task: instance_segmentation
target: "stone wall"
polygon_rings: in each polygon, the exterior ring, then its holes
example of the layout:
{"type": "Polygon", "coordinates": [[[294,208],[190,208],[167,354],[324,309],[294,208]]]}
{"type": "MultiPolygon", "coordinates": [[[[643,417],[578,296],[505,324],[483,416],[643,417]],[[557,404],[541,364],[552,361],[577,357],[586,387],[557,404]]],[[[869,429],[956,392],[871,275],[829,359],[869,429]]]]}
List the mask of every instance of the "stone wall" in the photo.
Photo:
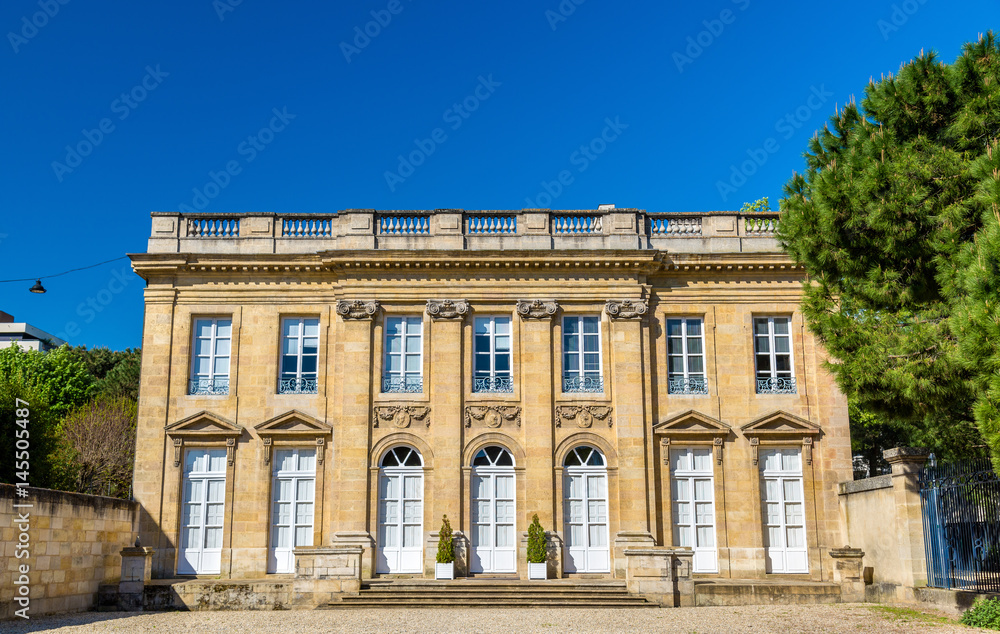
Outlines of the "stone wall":
{"type": "Polygon", "coordinates": [[[17,599],[23,597],[19,589],[23,588],[21,566],[27,566],[28,617],[53,613],[88,610],[94,606],[99,585],[118,581],[121,567],[120,550],[134,542],[137,529],[137,504],[131,501],[27,487],[27,497],[16,497],[16,486],[0,483],[0,542],[5,565],[0,571],[0,619],[17,618],[15,611],[22,608],[17,599]],[[19,547],[23,528],[27,528],[28,556],[17,556],[25,551],[19,547]],[[14,508],[14,505],[31,505],[31,508],[14,508]]]}

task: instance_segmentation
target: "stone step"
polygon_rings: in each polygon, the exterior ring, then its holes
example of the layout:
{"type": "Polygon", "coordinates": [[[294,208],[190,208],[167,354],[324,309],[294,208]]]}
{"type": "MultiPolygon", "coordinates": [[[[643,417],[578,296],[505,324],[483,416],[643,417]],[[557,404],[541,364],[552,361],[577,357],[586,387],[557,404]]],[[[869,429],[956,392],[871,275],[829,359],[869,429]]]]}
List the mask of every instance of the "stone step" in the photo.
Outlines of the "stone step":
{"type": "Polygon", "coordinates": [[[373,600],[385,600],[400,597],[419,599],[449,599],[453,598],[472,599],[521,599],[525,598],[551,600],[614,600],[631,598],[633,596],[626,592],[620,593],[584,593],[568,591],[562,592],[494,592],[490,593],[478,592],[466,592],[454,590],[437,592],[419,591],[400,593],[389,593],[381,592],[375,593],[363,592],[358,596],[373,600]]]}
{"type": "Polygon", "coordinates": [[[773,605],[821,604],[841,602],[841,587],[837,584],[824,582],[771,580],[712,580],[695,582],[695,605],[700,606],[773,605]]]}
{"type": "Polygon", "coordinates": [[[413,599],[402,597],[379,599],[361,597],[336,602],[332,602],[322,607],[329,609],[368,607],[405,607],[410,608],[479,607],[492,608],[515,607],[545,607],[549,608],[568,607],[592,608],[597,607],[620,608],[646,608],[659,606],[639,597],[629,597],[622,599],[608,600],[587,598],[587,599],[568,600],[555,598],[549,599],[529,598],[531,597],[505,599],[501,602],[481,597],[471,598],[443,598],[413,599]]]}

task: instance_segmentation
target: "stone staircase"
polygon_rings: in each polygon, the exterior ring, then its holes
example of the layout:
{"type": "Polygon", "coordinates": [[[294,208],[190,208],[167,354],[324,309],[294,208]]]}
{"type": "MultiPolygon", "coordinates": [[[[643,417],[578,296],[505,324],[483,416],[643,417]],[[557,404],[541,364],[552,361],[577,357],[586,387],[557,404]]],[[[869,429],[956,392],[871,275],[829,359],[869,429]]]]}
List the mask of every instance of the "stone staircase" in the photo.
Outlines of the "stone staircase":
{"type": "Polygon", "coordinates": [[[473,578],[442,581],[419,579],[380,579],[363,582],[360,594],[355,596],[348,595],[326,605],[325,609],[338,609],[362,607],[403,607],[410,608],[483,607],[495,608],[510,607],[558,607],[650,608],[659,606],[641,597],[629,594],[624,581],[604,580],[570,580],[524,581],[516,579],[493,579],[473,578]]]}

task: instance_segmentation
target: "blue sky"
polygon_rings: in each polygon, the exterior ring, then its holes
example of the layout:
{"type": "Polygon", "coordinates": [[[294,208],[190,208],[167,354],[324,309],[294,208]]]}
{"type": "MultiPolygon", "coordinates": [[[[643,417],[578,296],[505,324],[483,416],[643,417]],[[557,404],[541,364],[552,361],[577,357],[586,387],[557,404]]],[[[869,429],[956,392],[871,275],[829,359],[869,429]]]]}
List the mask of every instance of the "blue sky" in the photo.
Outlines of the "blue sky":
{"type": "MultiPolygon", "coordinates": [[[[664,212],[738,209],[742,203],[768,195],[775,207],[785,181],[802,166],[807,139],[852,95],[861,96],[869,77],[892,72],[924,48],[952,62],[964,42],[999,24],[997,0],[952,3],[930,0],[766,4],[757,0],[626,4],[595,0],[469,2],[412,0],[277,3],[258,0],[182,0],[162,4],[35,0],[7,0],[0,9],[0,65],[4,188],[0,192],[0,279],[44,276],[146,249],[151,210],[326,212],[346,208],[595,208],[600,202],[664,212]],[[224,185],[211,200],[202,197],[213,172],[224,185]],[[561,191],[553,183],[564,169],[574,177],[561,191]],[[227,180],[217,175],[233,160],[240,172],[227,180]],[[411,154],[420,165],[400,165],[411,154]]],[[[143,283],[122,261],[44,281],[48,294],[28,294],[29,282],[0,284],[0,309],[78,345],[124,348],[141,345],[143,283]]]]}

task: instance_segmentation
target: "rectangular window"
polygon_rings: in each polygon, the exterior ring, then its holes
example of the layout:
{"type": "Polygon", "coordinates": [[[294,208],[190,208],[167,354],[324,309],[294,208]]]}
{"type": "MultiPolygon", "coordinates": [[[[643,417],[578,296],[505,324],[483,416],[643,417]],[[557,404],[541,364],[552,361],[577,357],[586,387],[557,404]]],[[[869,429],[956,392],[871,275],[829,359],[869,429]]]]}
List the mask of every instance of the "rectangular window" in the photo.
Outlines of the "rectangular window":
{"type": "Polygon", "coordinates": [[[668,394],[708,394],[707,382],[705,374],[703,323],[701,318],[667,319],[668,394]]]}
{"type": "Polygon", "coordinates": [[[603,392],[604,388],[601,361],[600,316],[566,316],[563,320],[563,393],[584,392],[603,392]]]}
{"type": "Polygon", "coordinates": [[[193,356],[189,395],[227,395],[229,391],[229,379],[231,336],[231,318],[206,318],[195,320],[193,343],[193,356]]]}
{"type": "Polygon", "coordinates": [[[422,316],[390,317],[385,320],[385,353],[382,392],[387,393],[399,392],[418,393],[423,391],[422,370],[422,316]]]}
{"type": "Polygon", "coordinates": [[[756,371],[756,393],[761,394],[793,394],[797,392],[792,361],[790,322],[790,317],[754,317],[754,347],[756,371]]]}
{"type": "Polygon", "coordinates": [[[319,336],[319,318],[285,318],[282,322],[282,340],[281,363],[278,392],[284,394],[317,393],[319,336]]]}
{"type": "Polygon", "coordinates": [[[511,366],[511,321],[509,317],[483,317],[474,319],[474,361],[473,392],[482,393],[513,393],[511,366]]]}

